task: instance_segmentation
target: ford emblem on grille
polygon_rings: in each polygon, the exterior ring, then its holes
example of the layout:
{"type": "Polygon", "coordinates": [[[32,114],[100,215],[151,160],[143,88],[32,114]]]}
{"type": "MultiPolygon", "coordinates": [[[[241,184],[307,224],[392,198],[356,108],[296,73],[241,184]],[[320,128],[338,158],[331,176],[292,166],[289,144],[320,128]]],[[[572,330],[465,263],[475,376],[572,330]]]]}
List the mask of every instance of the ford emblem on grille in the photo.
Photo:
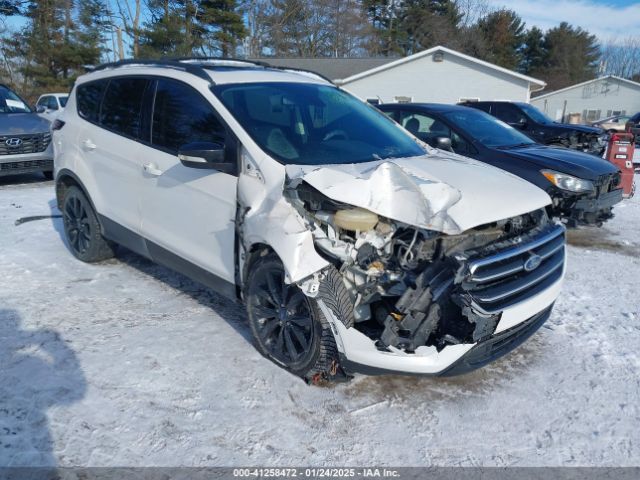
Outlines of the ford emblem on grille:
{"type": "Polygon", "coordinates": [[[542,257],[536,254],[532,254],[525,262],[524,265],[524,269],[528,272],[532,271],[539,267],[542,261],[542,257]]]}
{"type": "Polygon", "coordinates": [[[17,147],[21,145],[22,143],[22,139],[18,138],[8,138],[5,142],[6,145],[10,147],[17,147]]]}

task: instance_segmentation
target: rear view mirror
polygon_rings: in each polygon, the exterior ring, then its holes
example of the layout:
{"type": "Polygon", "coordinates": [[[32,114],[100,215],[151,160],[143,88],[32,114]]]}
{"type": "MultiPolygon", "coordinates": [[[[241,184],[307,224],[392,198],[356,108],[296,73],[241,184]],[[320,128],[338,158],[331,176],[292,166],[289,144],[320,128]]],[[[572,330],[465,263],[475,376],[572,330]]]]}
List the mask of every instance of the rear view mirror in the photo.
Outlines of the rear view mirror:
{"type": "Polygon", "coordinates": [[[225,161],[225,151],[223,143],[203,142],[194,142],[183,146],[179,149],[178,158],[184,166],[192,168],[209,169],[214,169],[226,173],[236,173],[237,166],[233,163],[225,161]]]}
{"type": "Polygon", "coordinates": [[[452,151],[452,147],[451,138],[447,137],[440,136],[435,139],[435,147],[442,150],[452,151]]]}

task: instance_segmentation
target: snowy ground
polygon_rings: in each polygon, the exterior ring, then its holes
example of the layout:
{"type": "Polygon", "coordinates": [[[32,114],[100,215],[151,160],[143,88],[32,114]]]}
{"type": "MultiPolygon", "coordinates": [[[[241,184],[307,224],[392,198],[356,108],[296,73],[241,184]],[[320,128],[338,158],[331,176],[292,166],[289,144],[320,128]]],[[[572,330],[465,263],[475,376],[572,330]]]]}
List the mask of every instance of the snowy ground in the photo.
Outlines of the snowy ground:
{"type": "Polygon", "coordinates": [[[61,238],[61,220],[50,218],[14,225],[20,217],[55,214],[52,183],[26,177],[0,180],[0,465],[123,466],[285,465],[434,465],[497,466],[586,465],[628,466],[640,464],[640,352],[640,198],[626,202],[616,209],[617,217],[603,228],[572,233],[566,286],[550,321],[529,342],[499,362],[469,375],[451,379],[388,377],[359,377],[350,383],[328,388],[312,388],[262,358],[252,346],[242,307],[212,294],[184,278],[127,252],[101,265],[87,265],[72,259],[61,238]]]}

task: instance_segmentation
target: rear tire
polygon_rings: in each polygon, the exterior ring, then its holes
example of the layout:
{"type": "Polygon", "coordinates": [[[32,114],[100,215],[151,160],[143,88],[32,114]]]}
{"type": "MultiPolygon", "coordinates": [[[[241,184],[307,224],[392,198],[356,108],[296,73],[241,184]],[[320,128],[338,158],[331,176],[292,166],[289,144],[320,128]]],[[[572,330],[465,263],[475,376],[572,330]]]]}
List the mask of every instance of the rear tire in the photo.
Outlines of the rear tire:
{"type": "Polygon", "coordinates": [[[276,254],[265,252],[250,265],[245,286],[245,298],[249,322],[258,351],[264,356],[283,368],[313,384],[318,384],[328,381],[346,380],[350,378],[340,367],[338,351],[330,325],[319,307],[318,301],[322,300],[347,327],[353,325],[353,312],[351,303],[345,288],[337,271],[331,267],[321,281],[319,293],[316,298],[307,297],[295,284],[286,284],[284,267],[276,254]]]}
{"type": "Polygon", "coordinates": [[[65,192],[62,203],[62,212],[65,235],[69,249],[75,257],[84,262],[92,263],[105,260],[114,256],[114,244],[105,239],[101,233],[101,228],[96,214],[87,198],[80,188],[71,185],[65,192]]]}

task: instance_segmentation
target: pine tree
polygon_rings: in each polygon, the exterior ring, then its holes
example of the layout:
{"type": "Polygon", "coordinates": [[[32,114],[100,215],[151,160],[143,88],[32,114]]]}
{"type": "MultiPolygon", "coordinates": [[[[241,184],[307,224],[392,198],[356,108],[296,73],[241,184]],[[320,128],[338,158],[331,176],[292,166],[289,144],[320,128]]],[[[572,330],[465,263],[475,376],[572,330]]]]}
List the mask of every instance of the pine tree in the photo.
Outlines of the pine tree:
{"type": "Polygon", "coordinates": [[[504,9],[492,13],[479,20],[477,27],[480,32],[484,47],[482,51],[478,52],[481,58],[485,60],[506,68],[512,69],[516,69],[521,62],[521,50],[525,36],[525,25],[521,18],[513,11],[504,9]]]}
{"type": "Polygon", "coordinates": [[[544,45],[547,52],[547,68],[545,68],[543,79],[548,83],[547,90],[554,90],[595,78],[601,53],[596,37],[580,27],[574,27],[563,21],[559,26],[548,30],[545,36],[544,45]]]}
{"type": "Polygon", "coordinates": [[[224,57],[235,56],[237,48],[241,41],[247,33],[242,16],[242,12],[238,0],[202,0],[199,5],[200,15],[199,21],[207,39],[207,46],[210,52],[215,54],[219,54],[224,57]]]}
{"type": "Polygon", "coordinates": [[[524,42],[521,53],[521,62],[518,70],[528,75],[535,76],[543,70],[548,59],[548,53],[546,50],[544,42],[544,33],[539,28],[535,26],[528,30],[524,38],[524,42]]]}

